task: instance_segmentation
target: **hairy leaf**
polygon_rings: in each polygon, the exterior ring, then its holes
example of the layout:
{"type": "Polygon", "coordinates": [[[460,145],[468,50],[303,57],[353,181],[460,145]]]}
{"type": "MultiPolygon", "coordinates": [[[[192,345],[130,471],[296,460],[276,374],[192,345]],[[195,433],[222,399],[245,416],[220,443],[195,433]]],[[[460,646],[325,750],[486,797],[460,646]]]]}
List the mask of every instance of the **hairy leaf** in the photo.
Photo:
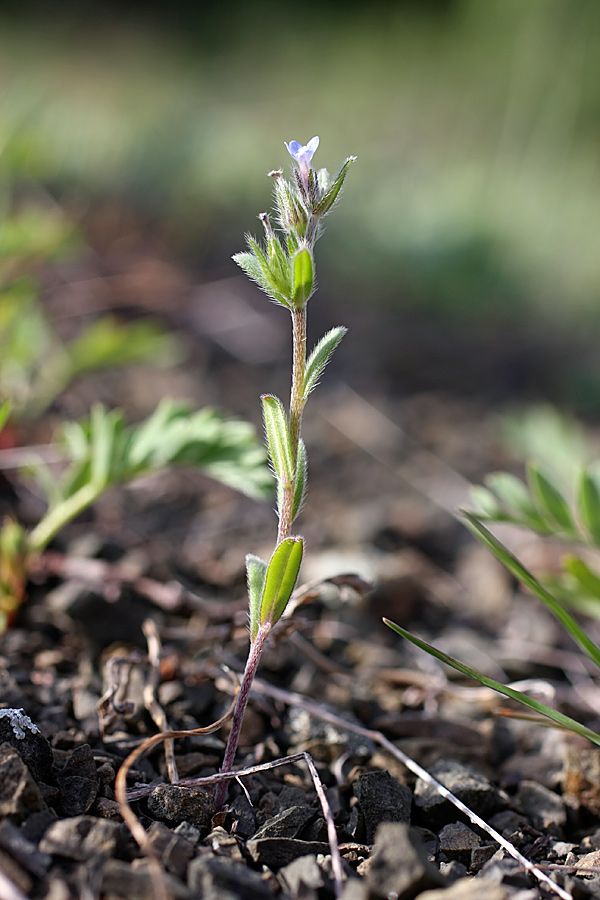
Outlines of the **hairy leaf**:
{"type": "Polygon", "coordinates": [[[303,552],[303,540],[299,538],[287,538],[277,546],[268,564],[260,611],[260,624],[275,624],[284,612],[295,586],[301,564],[303,552]]]}
{"type": "Polygon", "coordinates": [[[332,329],[323,336],[314,348],[307,361],[303,386],[303,394],[305,400],[316,385],[332,355],[346,333],[347,329],[341,325],[332,329]]]}
{"type": "Polygon", "coordinates": [[[293,467],[288,424],[284,409],[280,400],[273,395],[266,394],[261,397],[263,408],[263,412],[265,428],[271,461],[279,484],[291,484],[293,477],[293,467]]]}
{"type": "Polygon", "coordinates": [[[265,583],[267,571],[267,563],[259,557],[249,553],[246,557],[246,565],[247,585],[249,600],[249,620],[251,641],[254,641],[259,628],[261,604],[265,583]]]}

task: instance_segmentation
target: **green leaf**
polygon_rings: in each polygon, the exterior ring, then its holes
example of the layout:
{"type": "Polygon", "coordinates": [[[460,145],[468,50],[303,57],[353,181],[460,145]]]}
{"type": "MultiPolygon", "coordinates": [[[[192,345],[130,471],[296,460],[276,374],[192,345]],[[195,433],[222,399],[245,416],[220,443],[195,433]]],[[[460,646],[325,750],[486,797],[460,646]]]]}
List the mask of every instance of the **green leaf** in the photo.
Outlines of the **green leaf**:
{"type": "Polygon", "coordinates": [[[494,555],[511,573],[514,577],[528,588],[539,599],[546,605],[574,639],[593,661],[600,668],[600,649],[589,637],[584,630],[556,599],[509,551],[472,513],[461,511],[462,515],[468,528],[494,555]]]}
{"type": "Polygon", "coordinates": [[[592,597],[600,598],[600,576],[596,573],[580,558],[573,555],[568,555],[564,557],[562,562],[564,570],[576,580],[583,594],[592,597]]]}
{"type": "Polygon", "coordinates": [[[600,547],[600,491],[597,479],[587,469],[583,469],[580,478],[578,492],[578,502],[581,521],[594,545],[600,547]]]}
{"type": "Polygon", "coordinates": [[[547,718],[563,728],[587,738],[595,744],[600,745],[600,735],[587,728],[569,717],[535,700],[520,692],[483,675],[458,661],[447,654],[415,636],[387,618],[383,618],[384,623],[394,631],[434,657],[453,668],[460,673],[501,694],[520,703],[547,718]]]}
{"type": "Polygon", "coordinates": [[[246,565],[247,585],[249,600],[249,609],[250,631],[251,641],[254,641],[258,632],[261,604],[265,583],[267,571],[267,563],[258,556],[249,553],[246,557],[246,565]]]}
{"type": "Polygon", "coordinates": [[[9,400],[4,400],[0,405],[0,431],[2,431],[9,417],[11,411],[12,405],[9,400]]]}
{"type": "Polygon", "coordinates": [[[281,486],[291,484],[293,477],[293,466],[288,424],[283,406],[280,400],[273,395],[267,394],[261,396],[265,428],[271,461],[278,481],[281,486]]]}
{"type": "Polygon", "coordinates": [[[288,603],[296,583],[303,555],[303,540],[299,538],[287,538],[277,546],[269,562],[266,575],[259,616],[260,625],[276,623],[283,613],[288,603]]]}
{"type": "Polygon", "coordinates": [[[236,263],[271,299],[287,308],[290,308],[289,297],[283,294],[274,283],[267,259],[257,242],[248,236],[247,239],[252,248],[256,248],[257,257],[254,252],[242,252],[235,254],[232,258],[236,263]]]}
{"type": "Polygon", "coordinates": [[[535,462],[529,462],[527,468],[527,473],[529,485],[539,511],[544,519],[550,526],[554,526],[571,535],[576,533],[572,517],[565,499],[558,489],[539,469],[535,462]]]}
{"type": "Polygon", "coordinates": [[[317,384],[319,379],[334,351],[337,347],[348,330],[343,325],[332,329],[324,335],[314,348],[307,361],[303,386],[303,396],[305,400],[317,384]]]}
{"type": "Polygon", "coordinates": [[[356,156],[350,156],[344,163],[334,179],[330,187],[314,210],[315,216],[322,216],[326,214],[330,211],[337,199],[341,190],[349,167],[352,162],[356,160],[356,156]]]}
{"type": "Polygon", "coordinates": [[[308,473],[307,453],[304,442],[301,438],[299,441],[297,458],[292,511],[292,521],[294,520],[301,508],[306,492],[308,473]]]}
{"type": "Polygon", "coordinates": [[[300,308],[304,306],[312,294],[313,290],[314,277],[312,256],[309,250],[304,247],[297,251],[293,259],[292,296],[292,302],[293,306],[300,308]]]}
{"type": "Polygon", "coordinates": [[[508,518],[507,514],[503,509],[497,497],[493,494],[491,490],[479,485],[471,486],[470,493],[471,499],[477,508],[477,512],[483,515],[486,519],[494,521],[502,521],[508,518]]]}
{"type": "Polygon", "coordinates": [[[120,472],[112,467],[116,461],[116,448],[119,434],[123,428],[123,415],[118,411],[106,411],[104,407],[98,404],[93,407],[91,414],[91,444],[90,481],[98,488],[104,488],[118,480],[120,472]]]}
{"type": "Polygon", "coordinates": [[[515,521],[522,521],[536,530],[542,529],[546,530],[544,523],[537,510],[530,493],[524,482],[513,474],[501,471],[492,473],[485,478],[485,485],[495,493],[503,505],[506,513],[515,521]]]}
{"type": "Polygon", "coordinates": [[[111,368],[149,361],[155,364],[171,362],[176,354],[175,342],[155,321],[145,320],[127,324],[118,322],[115,318],[109,316],[99,319],[66,346],[71,369],[71,377],[83,373],[99,369],[111,368]]]}

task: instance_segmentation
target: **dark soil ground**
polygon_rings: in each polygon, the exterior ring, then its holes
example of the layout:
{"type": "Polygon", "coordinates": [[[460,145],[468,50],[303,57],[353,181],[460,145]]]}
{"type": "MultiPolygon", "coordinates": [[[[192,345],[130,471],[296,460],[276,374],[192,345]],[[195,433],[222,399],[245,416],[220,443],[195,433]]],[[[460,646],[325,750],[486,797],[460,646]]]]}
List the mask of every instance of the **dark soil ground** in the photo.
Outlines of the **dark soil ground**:
{"type": "MultiPolygon", "coordinates": [[[[504,399],[535,370],[535,352],[520,360],[485,346],[466,368],[451,361],[444,335],[424,338],[419,329],[398,333],[392,314],[331,313],[320,294],[314,299],[316,329],[345,322],[351,326],[344,350],[308,406],[305,428],[311,476],[307,506],[299,522],[309,547],[301,579],[311,587],[271,641],[259,669],[261,685],[250,701],[238,756],[241,767],[308,750],[316,764],[334,815],[345,873],[345,899],[534,900],[553,895],[484,832],[374,740],[312,716],[297,695],[386,738],[448,786],[459,798],[576,898],[600,895],[600,751],[572,737],[506,715],[506,703],[490,691],[466,686],[433,660],[404,643],[380,623],[385,615],[495,678],[525,683],[537,695],[594,727],[599,706],[594,676],[557,625],[470,537],[451,511],[468,499],[468,482],[510,462],[493,437],[491,398],[504,399]]],[[[0,722],[0,860],[0,897],[42,900],[152,898],[162,889],[121,819],[114,791],[115,774],[128,752],[158,729],[162,709],[169,729],[195,729],[219,719],[231,701],[232,674],[242,670],[248,645],[243,567],[246,552],[269,556],[275,533],[274,513],[190,470],[164,473],[108,496],[58,538],[40,568],[15,625],[1,640],[2,708],[23,709],[40,733],[5,715],[0,722]],[[162,645],[158,658],[152,626],[162,645]]],[[[123,406],[132,418],[147,414],[164,393],[226,408],[256,421],[261,392],[286,393],[287,320],[238,278],[200,286],[151,251],[108,251],[83,269],[48,273],[48,307],[65,329],[82,308],[119,308],[124,315],[153,311],[179,332],[189,357],[174,371],[132,370],[89,379],[68,391],[47,419],[24,432],[23,440],[44,439],[57,414],[81,415],[93,399],[123,406]]],[[[302,761],[231,782],[227,810],[216,814],[210,791],[170,786],[162,743],[135,763],[129,782],[135,809],[161,862],[168,895],[178,898],[325,900],[335,895],[326,828],[310,775],[302,761]]],[[[197,778],[219,770],[227,727],[174,742],[179,779],[197,778]]],[[[1,507],[32,523],[41,506],[31,486],[11,472],[1,482],[1,507]]],[[[540,559],[540,543],[517,536],[522,556],[540,559]]]]}

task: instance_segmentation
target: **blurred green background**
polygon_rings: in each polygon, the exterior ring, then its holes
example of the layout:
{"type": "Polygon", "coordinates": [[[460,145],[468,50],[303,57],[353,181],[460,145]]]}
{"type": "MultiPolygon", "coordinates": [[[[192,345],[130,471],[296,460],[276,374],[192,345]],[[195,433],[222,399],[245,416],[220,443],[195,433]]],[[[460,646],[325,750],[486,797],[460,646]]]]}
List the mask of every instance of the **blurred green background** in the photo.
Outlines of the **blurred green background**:
{"type": "MultiPolygon", "coordinates": [[[[132,208],[149,232],[159,232],[175,255],[205,279],[234,276],[230,255],[241,248],[241,233],[258,229],[255,214],[269,204],[270,184],[264,172],[290,163],[282,141],[320,136],[322,142],[314,163],[335,170],[349,153],[359,157],[350,174],[347,195],[332,219],[319,252],[320,284],[339,306],[390,317],[400,328],[418,320],[448,343],[459,335],[521,345],[523,333],[548,346],[549,369],[556,369],[563,343],[574,345],[581,370],[565,361],[566,395],[582,408],[600,407],[600,369],[593,350],[600,321],[600,162],[600,4],[595,0],[414,0],[410,2],[201,5],[193,2],[80,3],[4,3],[0,15],[0,168],[7,183],[41,185],[58,204],[79,213],[114,200],[132,208]]],[[[393,339],[388,335],[386,353],[394,355],[393,339]]]]}

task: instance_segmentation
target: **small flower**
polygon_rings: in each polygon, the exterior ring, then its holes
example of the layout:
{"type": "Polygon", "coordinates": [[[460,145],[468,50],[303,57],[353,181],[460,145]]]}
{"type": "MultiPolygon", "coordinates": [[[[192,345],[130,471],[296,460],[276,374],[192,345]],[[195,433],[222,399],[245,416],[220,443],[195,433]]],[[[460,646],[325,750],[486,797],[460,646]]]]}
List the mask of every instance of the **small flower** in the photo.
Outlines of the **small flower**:
{"type": "Polygon", "coordinates": [[[303,177],[305,181],[307,180],[312,158],[319,145],[319,136],[314,136],[306,145],[302,146],[299,142],[294,140],[289,143],[284,142],[287,149],[291,156],[298,164],[303,177]]]}

